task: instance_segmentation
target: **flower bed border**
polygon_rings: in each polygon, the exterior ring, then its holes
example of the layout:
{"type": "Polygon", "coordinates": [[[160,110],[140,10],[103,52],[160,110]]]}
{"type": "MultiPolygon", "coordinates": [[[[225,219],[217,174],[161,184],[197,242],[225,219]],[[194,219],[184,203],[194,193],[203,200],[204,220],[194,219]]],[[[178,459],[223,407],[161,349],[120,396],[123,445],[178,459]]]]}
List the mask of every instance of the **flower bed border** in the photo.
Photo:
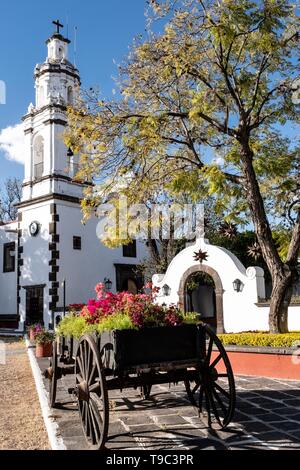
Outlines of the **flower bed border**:
{"type": "MultiPolygon", "coordinates": [[[[298,364],[292,362],[292,358],[298,348],[276,347],[239,346],[235,345],[226,345],[225,348],[232,366],[233,371],[235,375],[242,375],[266,377],[281,379],[296,380],[300,380],[300,364],[299,351],[297,356],[298,364]]],[[[213,355],[217,356],[217,353],[213,351],[213,355]]]]}

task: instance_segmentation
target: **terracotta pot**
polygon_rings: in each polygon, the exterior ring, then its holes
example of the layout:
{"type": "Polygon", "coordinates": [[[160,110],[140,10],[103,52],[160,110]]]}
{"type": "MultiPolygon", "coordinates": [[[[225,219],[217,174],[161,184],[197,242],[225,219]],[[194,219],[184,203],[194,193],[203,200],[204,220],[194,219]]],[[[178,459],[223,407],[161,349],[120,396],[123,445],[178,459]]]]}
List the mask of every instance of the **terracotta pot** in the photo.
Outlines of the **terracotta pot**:
{"type": "Polygon", "coordinates": [[[36,344],[36,357],[38,358],[47,357],[51,357],[52,355],[52,344],[51,342],[49,343],[36,344]]]}

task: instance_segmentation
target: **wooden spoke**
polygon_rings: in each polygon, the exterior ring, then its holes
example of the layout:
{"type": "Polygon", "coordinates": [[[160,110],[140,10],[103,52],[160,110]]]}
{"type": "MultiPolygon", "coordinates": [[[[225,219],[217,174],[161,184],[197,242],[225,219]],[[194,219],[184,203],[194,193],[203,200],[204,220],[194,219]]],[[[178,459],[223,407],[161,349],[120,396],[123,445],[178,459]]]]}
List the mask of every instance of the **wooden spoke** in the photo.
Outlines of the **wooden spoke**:
{"type": "Polygon", "coordinates": [[[94,444],[98,441],[99,441],[101,434],[101,426],[99,426],[98,420],[93,408],[92,402],[89,402],[90,412],[92,423],[92,428],[91,426],[92,431],[92,435],[93,443],[94,444]]]}
{"type": "Polygon", "coordinates": [[[221,408],[224,415],[225,416],[227,412],[226,408],[217,392],[216,391],[214,387],[213,386],[211,390],[212,392],[212,393],[217,401],[220,407],[221,408]]]}
{"type": "Polygon", "coordinates": [[[198,389],[200,385],[200,382],[198,382],[194,387],[191,392],[193,393],[191,394],[195,394],[198,389]]]}
{"type": "Polygon", "coordinates": [[[210,337],[209,344],[206,357],[205,360],[206,364],[209,364],[210,362],[212,350],[213,344],[213,339],[211,338],[210,337]]]}
{"type": "Polygon", "coordinates": [[[222,421],[220,417],[219,412],[216,405],[213,395],[211,386],[209,385],[207,388],[207,393],[211,408],[216,419],[220,426],[222,426],[222,421]]]}
{"type": "Polygon", "coordinates": [[[78,372],[76,375],[76,380],[79,382],[77,383],[82,383],[84,381],[82,377],[78,372]]]}
{"type": "Polygon", "coordinates": [[[202,413],[203,397],[204,392],[204,388],[203,384],[201,384],[199,394],[199,411],[200,415],[202,413]]]}
{"type": "Polygon", "coordinates": [[[192,405],[197,407],[201,417],[209,427],[218,427],[225,428],[231,421],[234,413],[235,405],[235,388],[234,379],[231,366],[225,350],[219,339],[207,324],[199,326],[201,342],[206,337],[208,346],[206,352],[201,343],[199,349],[201,353],[199,364],[197,371],[199,378],[195,380],[195,386],[189,380],[185,381],[186,390],[192,405]],[[216,353],[216,357],[212,360],[212,353],[216,353]],[[215,367],[218,366],[218,371],[215,367]]]}
{"type": "Polygon", "coordinates": [[[222,356],[223,355],[219,354],[216,359],[212,362],[213,363],[209,365],[210,369],[212,369],[219,363],[222,358],[222,356]]]}
{"type": "Polygon", "coordinates": [[[92,369],[89,376],[88,383],[90,386],[93,381],[96,370],[96,364],[94,363],[92,367],[92,369]]]}
{"type": "Polygon", "coordinates": [[[78,406],[83,429],[87,441],[92,449],[98,450],[104,448],[108,432],[109,406],[105,375],[99,351],[95,341],[90,335],[86,335],[81,338],[75,359],[76,381],[76,388],[78,400],[78,406]]]}
{"type": "Polygon", "coordinates": [[[212,385],[219,390],[225,397],[226,395],[226,398],[230,399],[230,393],[223,389],[219,384],[215,383],[212,385]]]}
{"type": "Polygon", "coordinates": [[[80,372],[83,379],[84,379],[84,368],[82,364],[82,360],[81,357],[78,356],[76,359],[77,360],[78,368],[80,372]]]}
{"type": "Polygon", "coordinates": [[[99,389],[100,391],[100,383],[98,382],[95,383],[89,386],[90,394],[91,392],[95,392],[99,389]]]}

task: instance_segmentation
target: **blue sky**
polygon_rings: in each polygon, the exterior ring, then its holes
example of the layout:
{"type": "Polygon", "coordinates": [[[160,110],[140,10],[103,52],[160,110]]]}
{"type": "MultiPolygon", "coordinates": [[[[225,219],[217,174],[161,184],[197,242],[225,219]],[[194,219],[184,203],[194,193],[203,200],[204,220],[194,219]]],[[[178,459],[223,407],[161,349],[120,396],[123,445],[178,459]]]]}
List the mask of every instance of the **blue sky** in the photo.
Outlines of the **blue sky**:
{"type": "MultiPolygon", "coordinates": [[[[33,71],[36,64],[44,61],[46,56],[46,48],[45,41],[54,31],[52,20],[59,18],[63,24],[69,23],[69,36],[72,42],[69,58],[73,61],[73,49],[74,27],[78,27],[77,50],[77,65],[80,71],[83,87],[98,85],[106,96],[110,94],[114,84],[112,76],[117,74],[117,68],[113,61],[119,62],[128,52],[128,47],[132,42],[134,36],[145,31],[146,20],[144,14],[146,0],[52,0],[48,2],[33,0],[18,0],[10,1],[6,0],[1,2],[0,13],[0,79],[6,83],[7,93],[5,106],[0,104],[0,132],[7,127],[17,125],[27,110],[29,103],[34,101],[34,90],[33,71]]],[[[0,186],[3,179],[12,176],[23,177],[23,165],[7,160],[0,150],[0,186]]],[[[63,32],[66,36],[66,27],[63,32]]]]}

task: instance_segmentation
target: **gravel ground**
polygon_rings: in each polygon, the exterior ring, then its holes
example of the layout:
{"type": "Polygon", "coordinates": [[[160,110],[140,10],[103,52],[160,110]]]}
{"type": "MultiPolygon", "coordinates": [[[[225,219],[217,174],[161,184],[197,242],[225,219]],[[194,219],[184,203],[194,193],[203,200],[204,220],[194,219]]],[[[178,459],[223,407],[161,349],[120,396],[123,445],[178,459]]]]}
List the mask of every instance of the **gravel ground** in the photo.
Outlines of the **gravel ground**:
{"type": "Polygon", "coordinates": [[[41,413],[39,401],[25,345],[22,340],[7,338],[0,338],[0,346],[2,351],[4,345],[6,360],[4,365],[2,356],[0,359],[0,450],[43,450],[50,449],[48,438],[41,413]]]}

